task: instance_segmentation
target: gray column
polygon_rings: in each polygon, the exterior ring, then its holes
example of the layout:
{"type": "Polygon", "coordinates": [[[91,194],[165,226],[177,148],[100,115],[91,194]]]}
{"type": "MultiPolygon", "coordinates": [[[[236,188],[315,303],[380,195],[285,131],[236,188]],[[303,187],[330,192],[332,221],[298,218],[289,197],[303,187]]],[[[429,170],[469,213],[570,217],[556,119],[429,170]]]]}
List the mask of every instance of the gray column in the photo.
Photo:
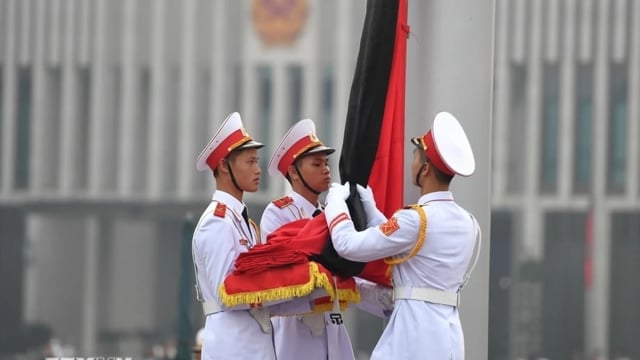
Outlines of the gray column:
{"type": "MultiPolygon", "coordinates": [[[[230,27],[231,20],[227,18],[229,12],[227,2],[223,1],[215,1],[212,7],[213,10],[211,16],[214,21],[212,25],[211,42],[212,40],[210,70],[212,74],[210,104],[209,112],[210,116],[207,120],[207,131],[206,142],[214,135],[218,125],[227,115],[227,111],[231,106],[232,97],[229,93],[232,87],[233,76],[230,75],[233,69],[230,65],[232,63],[227,61],[228,57],[225,50],[228,42],[226,32],[230,27]]],[[[200,147],[204,147],[207,144],[204,142],[200,147]]],[[[240,111],[240,109],[232,109],[235,111],[240,111]]]]}
{"type": "MultiPolygon", "coordinates": [[[[483,230],[483,244],[479,261],[469,284],[464,291],[461,309],[467,359],[486,359],[488,347],[489,248],[490,230],[491,122],[493,71],[493,44],[494,0],[466,0],[453,2],[445,0],[429,1],[420,14],[412,14],[416,2],[411,2],[409,13],[414,24],[419,21],[422,26],[419,34],[412,30],[417,40],[409,42],[409,57],[416,51],[421,60],[412,64],[407,70],[408,79],[423,72],[423,92],[417,93],[411,88],[407,89],[408,99],[407,103],[408,113],[418,107],[419,119],[407,119],[407,135],[416,136],[412,131],[424,132],[437,112],[447,110],[456,115],[464,126],[474,150],[477,167],[473,177],[453,180],[453,189],[457,202],[476,215],[483,230]]],[[[411,179],[405,176],[405,186],[411,187],[411,179]]]]}
{"type": "MultiPolygon", "coordinates": [[[[319,71],[319,63],[318,44],[321,43],[323,34],[319,31],[320,13],[319,9],[320,5],[318,0],[313,0],[309,2],[311,7],[316,10],[311,12],[306,27],[307,37],[313,41],[303,42],[301,45],[305,48],[302,61],[304,65],[303,70],[303,91],[302,118],[310,118],[314,120],[317,127],[321,127],[319,112],[320,104],[320,99],[319,95],[320,91],[321,77],[319,71]]],[[[301,119],[291,119],[291,121],[296,121],[301,119]]]]}
{"type": "Polygon", "coordinates": [[[150,10],[152,22],[151,56],[150,73],[151,78],[150,101],[150,114],[148,127],[148,155],[147,153],[148,164],[147,193],[150,198],[157,198],[161,196],[163,189],[164,180],[162,179],[167,165],[163,163],[163,156],[159,156],[166,150],[166,112],[165,108],[166,96],[166,62],[165,43],[166,9],[167,5],[165,0],[159,0],[153,2],[150,10]]]}
{"type": "Polygon", "coordinates": [[[143,120],[137,118],[139,103],[138,76],[137,42],[136,29],[138,18],[138,14],[135,0],[127,0],[122,4],[124,12],[122,33],[118,40],[122,43],[121,67],[122,71],[122,81],[118,90],[122,95],[120,109],[116,109],[119,113],[119,118],[122,124],[119,135],[121,149],[118,154],[119,158],[118,187],[119,193],[124,196],[131,196],[137,191],[136,186],[139,182],[140,168],[143,164],[137,160],[141,157],[136,153],[140,147],[138,143],[143,131],[139,125],[143,120]]]}
{"type": "Polygon", "coordinates": [[[592,248],[593,260],[593,282],[591,288],[586,289],[586,296],[585,303],[586,309],[585,328],[585,350],[588,355],[596,351],[607,354],[608,350],[609,318],[609,283],[610,269],[609,264],[610,244],[609,213],[606,208],[606,190],[608,134],[609,102],[609,31],[610,5],[608,0],[600,0],[595,4],[598,24],[596,36],[594,63],[594,110],[593,133],[593,192],[592,196],[593,206],[594,235],[592,248]]]}
{"type": "Polygon", "coordinates": [[[3,83],[0,84],[3,88],[1,101],[3,105],[2,112],[2,134],[0,134],[0,192],[9,194],[14,186],[14,165],[16,150],[15,148],[17,143],[15,135],[16,123],[16,92],[14,91],[17,81],[16,50],[18,46],[16,39],[17,0],[10,0],[5,4],[6,14],[0,14],[0,16],[5,16],[6,27],[0,30],[0,36],[5,37],[5,54],[3,78],[3,83]]]}
{"type": "Polygon", "coordinates": [[[560,94],[561,98],[560,105],[560,129],[559,139],[572,139],[572,141],[559,141],[560,150],[558,167],[562,175],[559,178],[559,193],[561,197],[567,200],[571,198],[571,192],[574,169],[573,163],[574,155],[574,144],[576,140],[573,134],[575,127],[576,71],[575,72],[576,48],[576,0],[569,0],[565,2],[566,10],[564,30],[557,39],[562,39],[565,45],[563,51],[561,62],[560,94]]]}
{"type": "Polygon", "coordinates": [[[0,323],[0,337],[5,339],[14,334],[19,326],[24,322],[23,315],[23,311],[25,303],[25,299],[23,295],[25,267],[24,251],[25,237],[25,216],[20,210],[0,208],[0,248],[0,282],[3,288],[3,294],[0,298],[0,316],[3,320],[0,323]]]}
{"type": "Polygon", "coordinates": [[[508,151],[510,123],[510,98],[509,86],[511,79],[508,65],[510,60],[509,55],[509,23],[510,19],[509,14],[509,0],[499,0],[496,4],[495,63],[495,84],[496,82],[493,118],[494,152],[492,160],[492,183],[493,199],[499,203],[503,203],[507,195],[506,195],[508,172],[508,151]]]}
{"type": "MultiPolygon", "coordinates": [[[[528,65],[527,70],[526,99],[526,123],[524,127],[527,135],[524,139],[526,149],[536,149],[541,144],[543,87],[543,54],[542,50],[543,38],[543,5],[542,0],[533,0],[531,4],[529,16],[531,21],[529,46],[526,56],[528,65]]],[[[539,177],[540,151],[525,151],[522,158],[524,171],[524,201],[520,204],[523,215],[522,243],[520,245],[529,250],[528,257],[540,258],[544,252],[542,248],[543,244],[542,237],[543,217],[541,213],[542,206],[539,200],[539,177]]]]}
{"type": "MultiPolygon", "coordinates": [[[[242,91],[241,110],[235,109],[233,111],[239,111],[243,120],[243,124],[251,136],[256,136],[253,123],[260,115],[258,112],[258,98],[259,94],[258,89],[259,85],[257,81],[256,62],[254,58],[257,51],[255,42],[258,41],[249,36],[244,36],[245,41],[240,45],[242,48],[240,60],[242,71],[242,83],[241,87],[242,91]]],[[[242,3],[242,12],[246,14],[250,13],[250,5],[247,1],[242,3]]],[[[223,118],[216,120],[217,127],[222,122],[223,118]]],[[[273,98],[278,98],[275,88],[273,98]]],[[[274,87],[278,80],[272,80],[274,87]]],[[[275,79],[275,73],[274,75],[272,79],[275,79]]],[[[276,111],[274,108],[274,115],[276,111]]]]}
{"type": "MultiPolygon", "coordinates": [[[[351,30],[350,23],[354,17],[351,2],[347,1],[338,1],[336,4],[335,23],[336,29],[334,71],[333,75],[334,79],[334,127],[333,138],[325,140],[340,152],[342,146],[344,126],[347,111],[350,87],[351,82],[353,75],[352,59],[356,58],[357,51],[351,47],[359,45],[353,44],[349,35],[351,30]]],[[[338,166],[334,166],[333,172],[337,175],[338,166]]],[[[339,158],[340,154],[337,153],[332,156],[335,159],[339,158]]],[[[338,181],[338,176],[333,177],[338,181]]]]}
{"type": "Polygon", "coordinates": [[[640,102],[631,100],[632,99],[640,99],[640,1],[634,1],[629,8],[632,13],[631,28],[631,38],[629,49],[629,97],[630,101],[629,106],[628,136],[627,140],[628,148],[627,164],[628,174],[628,187],[627,189],[628,199],[633,202],[637,198],[640,191],[640,166],[637,159],[633,154],[640,154],[640,147],[637,140],[636,140],[640,130],[640,123],[631,119],[640,119],[640,102]]]}
{"type": "MultiPolygon", "coordinates": [[[[93,261],[87,257],[90,245],[93,241],[93,235],[88,231],[85,219],[57,214],[29,214],[25,219],[25,250],[24,288],[23,292],[24,306],[23,314],[25,323],[42,323],[49,326],[56,337],[68,342],[84,354],[86,349],[93,349],[93,347],[84,347],[85,339],[94,336],[95,332],[92,327],[85,327],[86,318],[83,314],[93,315],[95,307],[87,295],[87,289],[84,285],[89,281],[91,269],[86,269],[85,264],[91,264],[97,268],[93,261]]],[[[91,280],[90,286],[95,286],[96,282],[91,280]]]]}
{"type": "Polygon", "coordinates": [[[48,27],[47,40],[48,44],[46,53],[45,55],[47,63],[52,66],[61,65],[61,54],[62,46],[61,48],[63,33],[63,27],[61,23],[63,12],[63,7],[62,0],[50,0],[48,6],[48,10],[47,14],[49,23],[48,27]]]}
{"type": "Polygon", "coordinates": [[[35,39],[34,54],[32,63],[33,83],[33,97],[31,121],[31,136],[33,140],[31,145],[30,164],[30,171],[31,177],[29,187],[36,193],[41,193],[44,189],[48,179],[53,174],[52,159],[48,157],[52,152],[51,146],[54,139],[51,138],[53,132],[51,128],[53,114],[49,113],[47,106],[47,84],[45,70],[45,16],[45,2],[34,3],[35,13],[34,25],[35,39]]]}
{"type": "Polygon", "coordinates": [[[173,122],[179,122],[178,129],[178,142],[177,146],[178,156],[178,165],[177,190],[179,197],[186,198],[193,193],[194,186],[194,177],[197,173],[193,169],[194,160],[204,144],[200,144],[193,141],[196,136],[197,128],[197,122],[195,109],[196,105],[196,71],[198,64],[196,60],[196,23],[192,19],[197,19],[197,3],[193,0],[182,1],[182,29],[180,33],[181,41],[181,55],[179,59],[180,69],[179,113],[179,119],[169,119],[173,122]]]}
{"type": "MultiPolygon", "coordinates": [[[[156,265],[158,261],[158,246],[160,238],[164,238],[167,234],[160,234],[161,227],[156,228],[154,223],[148,221],[136,219],[116,219],[104,230],[109,230],[108,236],[110,243],[111,277],[108,281],[109,294],[105,294],[106,320],[101,326],[117,334],[127,334],[139,332],[152,332],[158,325],[155,314],[159,311],[159,307],[167,301],[157,299],[153,296],[158,293],[157,288],[165,285],[153,279],[161,279],[156,272],[156,265]]],[[[118,354],[139,354],[143,352],[142,341],[134,337],[124,337],[117,342],[118,354]]],[[[178,298],[176,293],[165,292],[163,296],[178,298]]],[[[166,261],[168,267],[171,262],[166,261]]]]}
{"type": "Polygon", "coordinates": [[[97,334],[97,314],[98,288],[97,284],[98,278],[98,253],[100,237],[100,220],[96,217],[92,217],[87,220],[84,259],[83,297],[82,310],[82,349],[84,354],[92,354],[96,352],[97,334]]]}
{"type": "Polygon", "coordinates": [[[59,171],[58,175],[59,191],[65,195],[72,192],[77,183],[79,165],[77,160],[79,151],[86,151],[86,149],[79,149],[76,139],[79,133],[78,128],[79,121],[76,111],[76,99],[77,93],[76,81],[77,77],[75,73],[74,60],[74,52],[76,49],[74,42],[74,33],[78,30],[73,20],[81,13],[76,7],[72,0],[65,0],[65,18],[69,19],[64,25],[64,51],[62,55],[62,98],[61,109],[60,138],[59,171]]]}
{"type": "Polygon", "coordinates": [[[112,161],[110,148],[114,143],[112,128],[115,127],[113,119],[107,116],[113,109],[108,108],[105,99],[111,95],[107,90],[107,86],[111,80],[107,64],[108,11],[109,7],[107,2],[97,1],[94,8],[95,23],[91,24],[94,32],[91,47],[90,65],[92,82],[91,87],[89,134],[89,145],[88,179],[89,191],[92,196],[101,196],[109,186],[109,181],[116,170],[112,161]]]}

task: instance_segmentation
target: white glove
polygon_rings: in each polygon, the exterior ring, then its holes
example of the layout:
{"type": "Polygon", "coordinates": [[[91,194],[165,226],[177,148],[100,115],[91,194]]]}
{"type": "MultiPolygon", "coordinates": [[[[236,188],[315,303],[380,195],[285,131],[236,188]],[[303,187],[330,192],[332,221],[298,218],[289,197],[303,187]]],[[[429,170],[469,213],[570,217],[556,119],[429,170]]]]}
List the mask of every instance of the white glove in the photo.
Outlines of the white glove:
{"type": "Polygon", "coordinates": [[[272,325],[270,319],[270,314],[268,309],[263,307],[257,307],[249,310],[250,313],[258,323],[263,333],[271,334],[272,330],[272,325]]]}
{"type": "Polygon", "coordinates": [[[333,226],[344,220],[350,220],[350,214],[345,201],[349,196],[350,192],[349,183],[347,182],[343,185],[333,182],[326,197],[326,205],[324,211],[327,224],[330,230],[334,227],[333,226]],[[334,220],[338,221],[334,224],[334,220]]]}
{"type": "Polygon", "coordinates": [[[392,311],[394,306],[393,291],[394,289],[375,284],[375,283],[358,278],[356,278],[357,287],[360,293],[361,301],[358,307],[376,316],[384,317],[389,315],[392,311]]]}
{"type": "Polygon", "coordinates": [[[312,336],[316,337],[320,337],[324,335],[325,327],[326,329],[324,313],[316,313],[314,314],[307,314],[300,316],[300,320],[310,329],[312,336]]]}
{"type": "Polygon", "coordinates": [[[394,293],[392,288],[384,287],[380,286],[377,295],[377,301],[382,305],[384,310],[393,310],[394,306],[394,293]]]}
{"type": "Polygon", "coordinates": [[[326,201],[329,202],[333,197],[338,198],[344,201],[349,197],[350,193],[350,185],[348,181],[344,183],[346,184],[341,184],[336,182],[332,183],[326,197],[326,201]]]}
{"type": "Polygon", "coordinates": [[[365,188],[361,185],[357,183],[356,188],[357,190],[364,208],[367,219],[367,227],[377,226],[387,221],[387,219],[383,213],[377,208],[374,196],[370,185],[365,188]]]}

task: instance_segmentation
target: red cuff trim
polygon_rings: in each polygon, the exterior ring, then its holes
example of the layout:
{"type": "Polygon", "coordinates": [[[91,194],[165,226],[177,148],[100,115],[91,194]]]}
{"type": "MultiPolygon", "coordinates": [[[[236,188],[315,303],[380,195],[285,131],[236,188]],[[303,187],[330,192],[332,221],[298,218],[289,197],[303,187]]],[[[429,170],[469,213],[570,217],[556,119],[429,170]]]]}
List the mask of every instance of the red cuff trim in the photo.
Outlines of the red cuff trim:
{"type": "Polygon", "coordinates": [[[341,222],[346,220],[350,220],[350,218],[348,214],[343,212],[337,216],[330,222],[329,227],[329,231],[332,232],[333,228],[341,222]]]}

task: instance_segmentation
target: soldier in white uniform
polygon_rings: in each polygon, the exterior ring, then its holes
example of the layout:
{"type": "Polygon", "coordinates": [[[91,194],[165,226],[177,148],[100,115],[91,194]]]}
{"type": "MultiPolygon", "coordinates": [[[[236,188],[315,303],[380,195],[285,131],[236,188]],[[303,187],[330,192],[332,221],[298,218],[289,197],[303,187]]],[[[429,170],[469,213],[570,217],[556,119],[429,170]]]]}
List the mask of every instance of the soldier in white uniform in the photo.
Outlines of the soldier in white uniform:
{"type": "MultiPolygon", "coordinates": [[[[306,119],[298,122],[290,128],[280,144],[275,150],[268,167],[270,175],[286,177],[293,190],[287,195],[268,204],[262,216],[260,226],[263,239],[283,225],[299,219],[309,219],[321,212],[322,208],[318,196],[329,188],[331,181],[328,156],[336,150],[326,146],[316,137],[314,121],[306,119]]],[[[343,324],[333,324],[329,318],[329,312],[295,317],[276,317],[272,319],[274,327],[277,358],[281,360],[324,360],[353,359],[354,355],[346,328],[343,324]]],[[[384,310],[392,308],[391,290],[357,278],[357,282],[364,309],[379,316],[384,316],[384,310]]]]}
{"type": "Polygon", "coordinates": [[[233,269],[234,263],[239,254],[247,251],[253,246],[261,242],[260,234],[256,225],[248,216],[246,207],[243,201],[243,192],[257,192],[260,178],[259,158],[257,150],[264,145],[253,140],[243,127],[239,113],[232,113],[225,120],[214,137],[198,157],[196,168],[200,171],[212,170],[215,178],[216,186],[212,201],[203,213],[194,232],[192,246],[196,280],[197,299],[203,303],[203,309],[206,317],[202,340],[202,359],[276,359],[272,335],[269,310],[287,313],[289,309],[294,313],[302,313],[311,309],[308,299],[301,301],[274,305],[274,309],[259,306],[249,309],[248,305],[230,309],[223,306],[219,294],[219,288],[225,278],[233,269]]]}
{"type": "Polygon", "coordinates": [[[395,265],[393,271],[395,306],[388,323],[372,354],[372,359],[429,359],[438,360],[453,359],[460,360],[465,358],[463,333],[458,312],[460,291],[467,280],[477,258],[471,264],[476,241],[480,236],[479,225],[471,214],[454,202],[453,196],[449,189],[449,184],[454,175],[469,176],[475,171],[475,163],[472,150],[464,131],[454,116],[443,112],[435,117],[432,128],[422,137],[411,139],[416,147],[411,168],[414,184],[421,189],[421,195],[416,205],[399,210],[388,220],[376,210],[372,192],[358,185],[358,191],[363,200],[367,218],[377,218],[380,225],[358,232],[354,229],[345,200],[349,193],[349,185],[333,184],[327,196],[326,217],[336,252],[344,258],[356,261],[368,261],[385,257],[395,265]]]}

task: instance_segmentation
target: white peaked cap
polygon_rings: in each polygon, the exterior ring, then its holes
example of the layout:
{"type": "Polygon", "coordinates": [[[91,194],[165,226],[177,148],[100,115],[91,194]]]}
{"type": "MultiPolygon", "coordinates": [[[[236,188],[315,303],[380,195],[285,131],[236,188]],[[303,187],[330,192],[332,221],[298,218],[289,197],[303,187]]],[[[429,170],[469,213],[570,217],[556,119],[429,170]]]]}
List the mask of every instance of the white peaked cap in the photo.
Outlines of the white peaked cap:
{"type": "Polygon", "coordinates": [[[440,112],[435,117],[431,129],[423,137],[417,138],[413,138],[411,142],[423,150],[430,161],[440,170],[449,175],[457,174],[463,176],[469,176],[473,174],[475,170],[475,160],[471,146],[464,130],[458,120],[451,114],[447,112],[440,112]]]}
{"type": "Polygon", "coordinates": [[[331,154],[336,150],[326,146],[316,137],[315,124],[311,119],[305,119],[299,121],[290,128],[279,145],[275,150],[270,160],[268,167],[269,174],[273,176],[280,174],[286,176],[288,167],[292,165],[297,158],[311,154],[317,153],[321,153],[331,154]]]}
{"type": "Polygon", "coordinates": [[[245,130],[239,113],[235,112],[227,116],[212,139],[202,151],[198,157],[196,163],[196,169],[199,171],[204,171],[208,169],[215,170],[218,165],[220,160],[225,158],[231,151],[242,149],[255,148],[260,148],[264,146],[263,144],[255,141],[252,138],[245,130]]]}

